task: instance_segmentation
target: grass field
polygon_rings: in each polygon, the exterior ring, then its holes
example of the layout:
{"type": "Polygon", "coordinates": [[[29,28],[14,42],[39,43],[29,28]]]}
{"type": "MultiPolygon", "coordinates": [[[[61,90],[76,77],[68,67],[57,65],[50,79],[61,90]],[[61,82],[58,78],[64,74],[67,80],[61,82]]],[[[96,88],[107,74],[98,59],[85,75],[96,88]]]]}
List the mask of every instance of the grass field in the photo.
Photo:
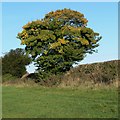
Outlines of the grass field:
{"type": "Polygon", "coordinates": [[[94,89],[86,88],[88,89],[73,88],[75,89],[67,88],[54,88],[34,87],[23,87],[7,86],[3,86],[3,94],[2,92],[3,98],[2,96],[3,100],[2,106],[3,110],[2,117],[5,118],[115,118],[117,117],[118,107],[117,103],[118,101],[118,93],[116,89],[117,88],[108,88],[94,89]]]}

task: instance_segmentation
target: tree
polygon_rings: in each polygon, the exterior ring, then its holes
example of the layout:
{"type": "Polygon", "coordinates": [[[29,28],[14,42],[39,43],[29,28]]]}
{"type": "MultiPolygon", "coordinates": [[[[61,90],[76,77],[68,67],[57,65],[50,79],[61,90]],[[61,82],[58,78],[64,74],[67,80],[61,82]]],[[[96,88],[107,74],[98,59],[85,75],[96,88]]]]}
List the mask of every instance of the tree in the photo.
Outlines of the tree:
{"type": "Polygon", "coordinates": [[[2,57],[0,57],[0,76],[2,76],[2,57]]]}
{"type": "Polygon", "coordinates": [[[68,9],[64,9],[62,10],[53,11],[45,15],[43,19],[30,22],[23,26],[23,28],[22,32],[18,34],[17,39],[18,37],[21,41],[21,45],[26,45],[25,49],[32,57],[38,69],[36,70],[40,73],[40,77],[43,78],[52,74],[57,74],[62,73],[67,71],[71,68],[73,64],[78,62],[84,59],[86,53],[90,53],[91,54],[96,51],[93,49],[99,46],[98,42],[101,38],[98,33],[94,32],[91,28],[87,28],[87,24],[88,20],[86,19],[82,13],[72,10],[68,9]]]}
{"type": "Polygon", "coordinates": [[[8,73],[14,76],[20,77],[26,73],[26,68],[25,66],[31,63],[31,59],[30,58],[25,52],[26,51],[20,48],[18,48],[14,50],[12,49],[2,57],[2,74],[5,75],[3,74],[8,74],[8,73]]]}

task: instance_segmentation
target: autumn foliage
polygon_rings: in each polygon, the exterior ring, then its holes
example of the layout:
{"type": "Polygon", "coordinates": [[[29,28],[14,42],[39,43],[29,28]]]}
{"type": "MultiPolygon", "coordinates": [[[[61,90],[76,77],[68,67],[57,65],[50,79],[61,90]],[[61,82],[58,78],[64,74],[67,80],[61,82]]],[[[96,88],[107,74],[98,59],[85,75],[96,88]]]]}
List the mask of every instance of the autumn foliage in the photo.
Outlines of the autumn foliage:
{"type": "Polygon", "coordinates": [[[84,59],[86,53],[90,53],[91,54],[96,51],[93,49],[99,46],[98,42],[101,38],[98,33],[94,32],[92,29],[87,27],[87,23],[88,21],[84,16],[82,13],[72,10],[68,9],[64,9],[62,10],[53,11],[45,15],[43,19],[30,22],[23,26],[23,28],[22,32],[18,33],[17,37],[21,40],[21,44],[26,46],[25,47],[26,51],[30,54],[34,61],[38,69],[37,70],[40,74],[39,73],[40,78],[45,79],[48,75],[48,77],[52,74],[58,74],[70,70],[70,69],[74,63],[78,62],[84,59]]]}

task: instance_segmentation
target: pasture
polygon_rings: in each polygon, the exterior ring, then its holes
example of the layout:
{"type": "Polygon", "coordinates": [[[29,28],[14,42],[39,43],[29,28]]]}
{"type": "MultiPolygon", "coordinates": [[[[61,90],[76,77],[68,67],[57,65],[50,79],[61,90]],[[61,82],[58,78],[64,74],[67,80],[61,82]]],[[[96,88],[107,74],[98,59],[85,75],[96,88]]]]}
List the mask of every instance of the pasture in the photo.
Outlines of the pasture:
{"type": "Polygon", "coordinates": [[[2,93],[2,117],[5,118],[117,118],[118,112],[118,92],[116,88],[97,88],[93,89],[89,88],[56,88],[38,87],[27,87],[7,86],[3,86],[2,93]]]}

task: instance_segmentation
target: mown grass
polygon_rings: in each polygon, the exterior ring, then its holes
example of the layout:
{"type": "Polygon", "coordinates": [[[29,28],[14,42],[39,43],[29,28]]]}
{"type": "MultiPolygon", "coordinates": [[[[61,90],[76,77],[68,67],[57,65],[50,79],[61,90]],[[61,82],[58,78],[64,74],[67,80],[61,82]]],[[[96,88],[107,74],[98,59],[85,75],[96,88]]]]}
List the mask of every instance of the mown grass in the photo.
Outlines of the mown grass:
{"type": "Polygon", "coordinates": [[[0,119],[2,119],[2,86],[0,82],[0,119]]]}
{"type": "Polygon", "coordinates": [[[109,88],[93,89],[87,88],[89,89],[73,88],[74,89],[68,88],[54,88],[34,87],[23,87],[7,86],[3,86],[2,95],[3,95],[2,108],[2,112],[3,118],[115,118],[117,117],[118,107],[117,103],[118,101],[118,96],[116,88],[109,88]]]}

